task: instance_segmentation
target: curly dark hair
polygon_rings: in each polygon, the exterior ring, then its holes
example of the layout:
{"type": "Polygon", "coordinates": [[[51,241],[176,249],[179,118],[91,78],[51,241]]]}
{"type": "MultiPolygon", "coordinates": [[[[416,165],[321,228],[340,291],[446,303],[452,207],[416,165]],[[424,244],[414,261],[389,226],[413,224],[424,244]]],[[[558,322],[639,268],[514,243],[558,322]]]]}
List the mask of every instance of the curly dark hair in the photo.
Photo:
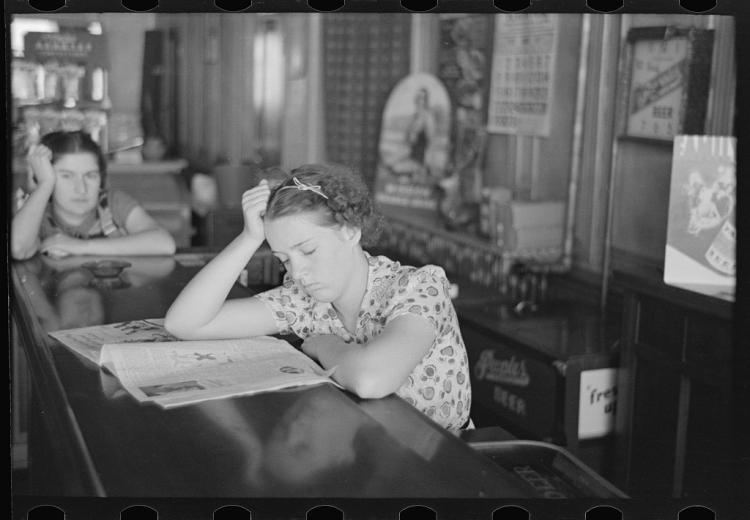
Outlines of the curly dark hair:
{"type": "Polygon", "coordinates": [[[381,216],[376,212],[367,186],[361,177],[352,169],[338,164],[307,164],[292,170],[287,179],[273,188],[268,203],[265,218],[270,219],[306,212],[315,212],[321,219],[321,224],[333,227],[343,225],[355,226],[363,231],[361,241],[364,246],[375,244],[381,230],[381,216]],[[305,185],[318,186],[326,198],[312,190],[286,189],[281,188],[295,186],[294,178],[305,185]]]}

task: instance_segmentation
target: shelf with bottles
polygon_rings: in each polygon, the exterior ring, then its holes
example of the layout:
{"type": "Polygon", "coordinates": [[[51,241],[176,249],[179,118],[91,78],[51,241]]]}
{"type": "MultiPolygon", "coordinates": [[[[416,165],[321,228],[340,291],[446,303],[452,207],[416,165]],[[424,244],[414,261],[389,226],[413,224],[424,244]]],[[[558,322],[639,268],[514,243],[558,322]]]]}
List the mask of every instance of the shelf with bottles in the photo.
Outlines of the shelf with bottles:
{"type": "Polygon", "coordinates": [[[85,130],[107,151],[107,137],[108,115],[111,103],[108,92],[108,61],[105,36],[76,31],[55,33],[29,32],[24,35],[24,55],[13,58],[11,66],[11,78],[13,137],[13,157],[22,157],[30,145],[36,143],[42,135],[54,130],[85,130]]]}
{"type": "Polygon", "coordinates": [[[108,59],[105,36],[76,31],[51,33],[45,32],[29,32],[24,35],[24,55],[13,59],[12,66],[12,94],[14,101],[20,104],[30,104],[58,102],[65,108],[73,108],[82,103],[93,103],[103,108],[108,108],[109,101],[108,90],[108,59]]]}
{"type": "Polygon", "coordinates": [[[106,151],[107,136],[106,134],[108,115],[106,110],[93,106],[80,105],[73,108],[64,108],[55,103],[36,104],[16,107],[14,121],[14,132],[20,141],[16,143],[14,138],[14,148],[16,144],[24,150],[31,144],[38,142],[39,138],[49,132],[59,130],[73,131],[78,130],[85,130],[106,151]]]}

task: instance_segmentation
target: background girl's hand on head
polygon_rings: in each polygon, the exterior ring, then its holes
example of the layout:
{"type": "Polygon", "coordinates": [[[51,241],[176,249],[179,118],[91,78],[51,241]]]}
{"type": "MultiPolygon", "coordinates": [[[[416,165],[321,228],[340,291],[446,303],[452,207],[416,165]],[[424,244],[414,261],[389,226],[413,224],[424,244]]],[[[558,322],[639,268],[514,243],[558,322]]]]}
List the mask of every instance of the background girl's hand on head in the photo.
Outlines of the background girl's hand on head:
{"type": "Polygon", "coordinates": [[[56,178],[55,170],[52,164],[52,152],[48,147],[38,144],[30,147],[27,158],[30,176],[29,180],[30,188],[35,189],[41,185],[45,185],[54,186],[56,178]]]}
{"type": "Polygon", "coordinates": [[[261,242],[265,239],[265,235],[263,219],[267,206],[270,195],[270,188],[267,181],[263,178],[257,186],[245,192],[242,197],[242,205],[244,220],[244,232],[250,237],[261,242]]]}

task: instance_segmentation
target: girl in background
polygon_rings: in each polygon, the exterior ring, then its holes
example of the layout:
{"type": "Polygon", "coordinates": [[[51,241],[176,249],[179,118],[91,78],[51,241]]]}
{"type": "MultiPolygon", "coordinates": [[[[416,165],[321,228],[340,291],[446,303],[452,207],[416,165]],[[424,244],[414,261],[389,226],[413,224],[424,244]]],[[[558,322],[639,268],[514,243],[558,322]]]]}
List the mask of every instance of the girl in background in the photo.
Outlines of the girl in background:
{"type": "Polygon", "coordinates": [[[106,189],[106,162],[99,146],[87,133],[80,131],[59,131],[46,134],[37,145],[32,146],[28,155],[30,174],[29,184],[32,191],[23,200],[12,221],[11,238],[11,254],[14,259],[27,259],[39,251],[50,256],[61,257],[72,255],[172,255],[176,251],[173,237],[150,216],[137,201],[125,193],[106,189]]]}

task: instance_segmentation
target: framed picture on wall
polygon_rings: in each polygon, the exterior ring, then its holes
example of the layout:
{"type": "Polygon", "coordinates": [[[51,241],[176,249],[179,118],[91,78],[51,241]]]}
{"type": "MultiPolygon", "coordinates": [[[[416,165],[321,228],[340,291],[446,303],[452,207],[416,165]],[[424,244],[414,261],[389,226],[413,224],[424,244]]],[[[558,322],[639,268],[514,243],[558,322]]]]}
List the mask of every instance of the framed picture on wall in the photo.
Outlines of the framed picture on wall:
{"type": "Polygon", "coordinates": [[[620,136],[672,141],[676,134],[703,134],[707,110],[713,41],[713,30],[669,26],[632,28],[627,35],[624,52],[620,106],[620,136]]]}

